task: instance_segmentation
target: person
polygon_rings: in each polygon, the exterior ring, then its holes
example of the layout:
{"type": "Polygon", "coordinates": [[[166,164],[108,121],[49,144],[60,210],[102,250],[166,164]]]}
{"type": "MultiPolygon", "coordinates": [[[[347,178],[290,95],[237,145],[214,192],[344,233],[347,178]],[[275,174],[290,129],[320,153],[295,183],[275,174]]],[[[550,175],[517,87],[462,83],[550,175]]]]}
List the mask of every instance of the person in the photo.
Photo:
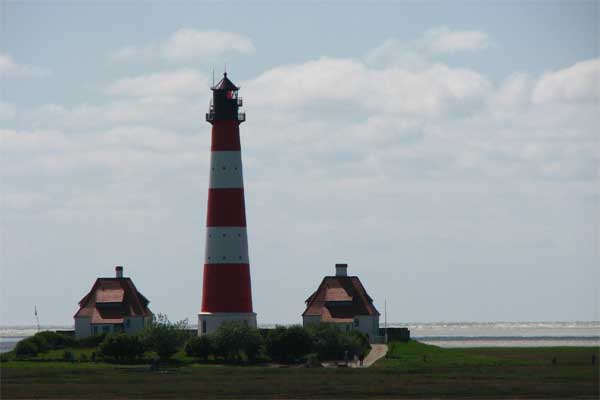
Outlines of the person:
{"type": "Polygon", "coordinates": [[[358,364],[358,355],[355,353],[354,353],[353,357],[353,361],[355,368],[358,364]]]}
{"type": "Polygon", "coordinates": [[[348,350],[345,350],[344,353],[344,361],[346,366],[348,366],[348,360],[349,362],[348,354],[348,350]]]}
{"type": "Polygon", "coordinates": [[[361,351],[359,358],[360,365],[362,368],[364,360],[364,355],[361,351]]]}

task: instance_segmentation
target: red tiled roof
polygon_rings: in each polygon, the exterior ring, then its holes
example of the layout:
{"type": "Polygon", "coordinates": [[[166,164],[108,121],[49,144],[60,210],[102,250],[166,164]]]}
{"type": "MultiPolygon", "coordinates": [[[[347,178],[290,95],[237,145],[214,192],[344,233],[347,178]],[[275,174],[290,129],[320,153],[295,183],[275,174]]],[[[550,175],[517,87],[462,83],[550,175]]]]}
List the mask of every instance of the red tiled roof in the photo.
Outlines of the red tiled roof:
{"type": "Polygon", "coordinates": [[[307,307],[302,316],[321,316],[321,320],[325,322],[352,322],[355,316],[364,315],[380,315],[374,306],[371,298],[367,293],[359,278],[355,276],[326,276],[321,283],[319,287],[306,301],[307,307]]]}
{"type": "Polygon", "coordinates": [[[98,278],[89,293],[81,299],[79,303],[80,307],[74,317],[92,317],[92,323],[122,323],[125,317],[145,317],[153,315],[148,307],[149,301],[138,291],[130,278],[98,278]]]}
{"type": "Polygon", "coordinates": [[[96,303],[123,303],[125,291],[118,281],[107,281],[101,286],[97,289],[96,296],[96,303]]]}

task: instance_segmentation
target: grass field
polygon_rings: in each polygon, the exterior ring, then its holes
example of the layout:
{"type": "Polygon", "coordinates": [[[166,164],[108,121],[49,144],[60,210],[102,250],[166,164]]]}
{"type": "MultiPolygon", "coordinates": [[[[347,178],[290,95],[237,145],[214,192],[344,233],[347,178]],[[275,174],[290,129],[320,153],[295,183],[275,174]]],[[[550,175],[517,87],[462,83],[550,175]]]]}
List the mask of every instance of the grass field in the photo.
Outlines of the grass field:
{"type": "Polygon", "coordinates": [[[598,398],[598,363],[591,365],[592,354],[598,355],[598,348],[499,348],[443,349],[412,341],[408,343],[392,343],[387,357],[368,369],[353,369],[242,367],[194,364],[186,364],[151,373],[145,366],[121,366],[105,364],[85,363],[11,361],[2,364],[1,398],[231,398],[413,398],[417,397],[526,398],[598,398]]]}

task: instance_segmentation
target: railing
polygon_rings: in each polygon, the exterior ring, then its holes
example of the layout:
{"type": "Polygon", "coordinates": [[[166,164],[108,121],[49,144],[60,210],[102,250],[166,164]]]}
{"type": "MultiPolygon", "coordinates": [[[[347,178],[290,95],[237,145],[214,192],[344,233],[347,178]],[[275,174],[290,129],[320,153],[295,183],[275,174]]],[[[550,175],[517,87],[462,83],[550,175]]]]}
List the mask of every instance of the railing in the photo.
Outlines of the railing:
{"type": "MultiPolygon", "coordinates": [[[[211,122],[215,120],[215,115],[214,111],[211,110],[211,111],[205,114],[205,117],[207,122],[211,122]]],[[[238,112],[237,119],[240,122],[244,122],[246,119],[246,114],[243,112],[238,112]]]]}
{"type": "Polygon", "coordinates": [[[238,97],[237,99],[237,103],[238,107],[242,107],[243,105],[243,101],[241,97],[238,97]]]}

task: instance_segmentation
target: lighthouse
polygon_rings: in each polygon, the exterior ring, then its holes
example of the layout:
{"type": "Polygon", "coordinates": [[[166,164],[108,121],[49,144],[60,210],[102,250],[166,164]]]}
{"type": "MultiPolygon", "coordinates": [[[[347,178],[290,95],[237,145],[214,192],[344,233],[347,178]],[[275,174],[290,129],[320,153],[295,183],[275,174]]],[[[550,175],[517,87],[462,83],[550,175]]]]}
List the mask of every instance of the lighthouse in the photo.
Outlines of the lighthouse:
{"type": "Polygon", "coordinates": [[[206,119],[212,126],[211,135],[211,154],[206,226],[206,236],[201,311],[198,316],[198,335],[212,334],[223,322],[240,321],[256,328],[256,315],[253,311],[245,207],[239,126],[245,119],[245,114],[239,111],[243,101],[238,95],[239,88],[232,83],[224,72],[223,79],[212,87],[212,99],[206,119]]]}

